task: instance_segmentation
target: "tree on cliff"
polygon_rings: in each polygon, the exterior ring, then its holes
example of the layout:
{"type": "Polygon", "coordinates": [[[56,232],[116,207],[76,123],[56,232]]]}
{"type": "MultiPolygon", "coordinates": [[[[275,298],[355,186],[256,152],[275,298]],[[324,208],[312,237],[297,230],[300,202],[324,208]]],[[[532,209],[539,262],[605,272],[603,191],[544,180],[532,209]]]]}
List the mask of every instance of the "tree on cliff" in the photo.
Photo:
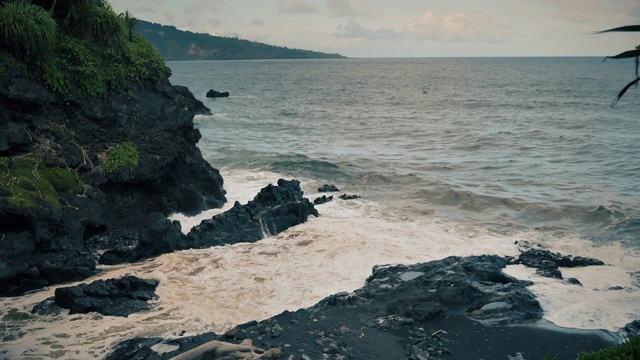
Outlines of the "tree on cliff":
{"type": "MultiPolygon", "coordinates": [[[[629,83],[622,89],[614,100],[611,106],[614,106],[632,85],[637,85],[640,81],[639,69],[640,65],[640,44],[633,50],[625,51],[617,55],[611,56],[607,56],[605,60],[610,58],[613,59],[618,59],[635,58],[635,76],[636,78],[629,83]]],[[[601,31],[597,34],[612,32],[640,32],[640,25],[630,25],[601,31]]]]}

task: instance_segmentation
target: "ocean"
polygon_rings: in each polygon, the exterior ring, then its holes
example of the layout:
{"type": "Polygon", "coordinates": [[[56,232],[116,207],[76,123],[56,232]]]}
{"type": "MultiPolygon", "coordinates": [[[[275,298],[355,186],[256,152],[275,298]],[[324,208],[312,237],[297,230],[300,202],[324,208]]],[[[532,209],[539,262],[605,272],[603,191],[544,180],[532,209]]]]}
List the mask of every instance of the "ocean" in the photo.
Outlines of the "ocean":
{"type": "Polygon", "coordinates": [[[9,311],[20,314],[53,294],[54,287],[15,298],[0,298],[1,324],[7,332],[0,348],[16,358],[53,358],[80,359],[104,357],[114,343],[136,336],[178,336],[210,331],[222,332],[247,321],[264,319],[282,312],[310,306],[328,295],[361,287],[374,265],[424,262],[454,255],[493,254],[515,256],[524,248],[542,248],[563,254],[598,258],[608,265],[601,267],[562,269],[564,278],[577,278],[583,286],[537,276],[533,270],[520,266],[508,266],[506,272],[521,279],[529,279],[548,320],[561,327],[616,331],[640,315],[640,89],[632,88],[614,108],[610,104],[621,88],[633,78],[633,61],[569,58],[446,58],[169,62],[172,84],[186,86],[214,112],[212,116],[197,116],[194,120],[202,135],[199,145],[204,157],[223,174],[229,202],[223,209],[211,210],[192,218],[176,213],[171,218],[181,221],[185,232],[202,220],[229,208],[235,200],[245,204],[263,187],[280,179],[299,179],[306,196],[312,200],[321,195],[317,189],[325,183],[340,187],[332,202],[317,206],[321,216],[257,243],[176,252],[135,264],[102,267],[103,272],[86,282],[128,274],[161,280],[152,309],[123,319],[91,314],[9,319],[9,311]],[[207,99],[207,90],[230,91],[230,98],[207,99]],[[361,199],[341,200],[340,194],[357,194],[361,199]]]}

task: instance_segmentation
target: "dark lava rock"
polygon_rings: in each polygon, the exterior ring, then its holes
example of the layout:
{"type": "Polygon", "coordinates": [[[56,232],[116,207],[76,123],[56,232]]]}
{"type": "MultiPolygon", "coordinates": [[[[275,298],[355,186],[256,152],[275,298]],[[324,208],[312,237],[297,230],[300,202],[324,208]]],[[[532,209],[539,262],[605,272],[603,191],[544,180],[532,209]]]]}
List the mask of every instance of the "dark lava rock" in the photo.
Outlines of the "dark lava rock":
{"type": "Polygon", "coordinates": [[[207,92],[206,97],[209,98],[217,98],[228,97],[230,96],[229,92],[219,92],[215,90],[211,89],[207,92]]]}
{"type": "Polygon", "coordinates": [[[318,188],[318,192],[337,192],[341,191],[334,185],[330,184],[324,184],[324,185],[318,188]]]}
{"type": "Polygon", "coordinates": [[[120,84],[123,89],[104,98],[91,98],[74,89],[66,96],[51,91],[34,75],[10,66],[0,77],[0,152],[6,171],[38,163],[39,182],[30,181],[29,171],[18,171],[14,176],[23,178],[18,182],[34,195],[22,194],[23,200],[10,201],[7,186],[0,186],[0,227],[3,239],[0,243],[0,296],[12,296],[65,281],[81,280],[95,273],[95,264],[103,250],[116,250],[123,252],[135,244],[148,242],[155,238],[163,242],[178,243],[185,238],[174,224],[166,223],[166,216],[177,212],[193,215],[207,209],[221,207],[226,201],[222,177],[204,158],[196,145],[201,137],[193,122],[194,114],[204,111],[188,89],[171,85],[166,74],[150,69],[147,78],[120,84]],[[138,165],[118,168],[107,172],[103,167],[110,151],[124,142],[131,142],[139,154],[138,165]],[[123,233],[132,234],[124,239],[123,233]]]}
{"type": "Polygon", "coordinates": [[[100,263],[111,265],[134,261],[180,250],[195,248],[200,248],[245,242],[254,242],[266,237],[277,234],[291,227],[305,222],[309,215],[319,216],[313,204],[307,199],[303,197],[303,193],[297,180],[288,181],[280,179],[277,186],[269,185],[261,190],[254,198],[245,205],[236,202],[230,210],[203,221],[195,227],[185,236],[180,230],[179,222],[170,222],[161,213],[150,214],[147,220],[148,225],[140,234],[140,243],[135,247],[120,247],[104,252],[100,258],[100,263]]]}
{"type": "MultiPolygon", "coordinates": [[[[267,353],[267,349],[280,349],[280,359],[505,359],[517,352],[526,352],[527,358],[536,359],[550,354],[559,358],[574,358],[578,352],[599,349],[613,345],[613,341],[604,339],[598,334],[561,333],[536,326],[513,326],[513,324],[529,324],[541,318],[542,309],[526,286],[531,283],[517,280],[503,273],[502,268],[508,263],[508,259],[495,256],[473,256],[464,258],[456,257],[414,265],[377,266],[363,287],[351,293],[344,292],[327,297],[312,307],[292,312],[286,311],[267,320],[247,323],[230,330],[210,346],[222,346],[221,341],[234,345],[251,344],[250,350],[258,354],[267,353]],[[539,346],[541,340],[545,346],[539,346]]],[[[181,349],[167,354],[151,353],[143,338],[115,346],[115,352],[106,359],[167,359],[185,351],[181,349]],[[114,356],[124,347],[137,350],[126,357],[114,356]]],[[[170,340],[177,347],[184,343],[192,346],[197,340],[185,337],[170,340]]]]}
{"type": "Polygon", "coordinates": [[[149,309],[148,301],[155,297],[155,290],[159,282],[155,280],[147,279],[142,279],[131,276],[126,276],[120,279],[98,280],[90,284],[83,284],[72,287],[65,287],[56,289],[55,294],[55,303],[62,307],[70,310],[70,314],[81,313],[98,312],[104,315],[126,317],[131,314],[140,311],[149,309]]]}
{"type": "Polygon", "coordinates": [[[567,281],[569,284],[576,285],[582,285],[582,284],[578,279],[574,278],[568,278],[567,281]]]}
{"type": "Polygon", "coordinates": [[[306,222],[309,215],[319,216],[314,206],[308,199],[303,197],[303,193],[297,180],[288,181],[280,179],[277,186],[269,185],[261,190],[254,198],[245,205],[236,202],[230,210],[202,222],[191,230],[187,236],[191,247],[200,248],[218,245],[232,244],[240,242],[255,242],[265,237],[277,234],[292,226],[306,222]]]}
{"type": "Polygon", "coordinates": [[[563,278],[558,267],[598,266],[604,264],[602,261],[595,259],[580,257],[563,256],[559,254],[551,253],[550,251],[546,250],[531,249],[521,253],[518,258],[512,262],[516,264],[522,264],[528,267],[536,268],[538,275],[547,277],[561,279],[563,278]]]}
{"type": "Polygon", "coordinates": [[[316,205],[319,205],[324,204],[333,200],[333,196],[326,197],[328,196],[324,195],[321,197],[316,198],[313,202],[315,206],[316,205]]]}
{"type": "Polygon", "coordinates": [[[339,197],[339,198],[343,200],[349,200],[360,199],[361,197],[357,195],[352,195],[344,194],[339,197]]]}
{"type": "Polygon", "coordinates": [[[636,320],[632,322],[631,322],[621,329],[621,331],[627,339],[628,338],[629,338],[640,335],[640,320],[636,320]]]}
{"type": "Polygon", "coordinates": [[[189,91],[187,87],[184,86],[174,85],[174,88],[178,94],[184,97],[186,101],[188,101],[190,106],[194,111],[198,115],[210,115],[212,114],[211,110],[200,101],[196,99],[194,95],[189,91]]]}

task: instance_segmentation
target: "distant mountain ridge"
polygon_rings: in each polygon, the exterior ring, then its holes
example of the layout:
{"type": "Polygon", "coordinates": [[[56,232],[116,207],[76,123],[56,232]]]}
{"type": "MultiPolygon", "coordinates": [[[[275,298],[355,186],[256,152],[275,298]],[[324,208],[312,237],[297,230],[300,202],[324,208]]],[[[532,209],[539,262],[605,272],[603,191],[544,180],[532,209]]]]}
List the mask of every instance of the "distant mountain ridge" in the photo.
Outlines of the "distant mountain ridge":
{"type": "Polygon", "coordinates": [[[262,43],[230,37],[223,37],[206,34],[180,30],[173,26],[169,26],[138,20],[135,31],[150,42],[164,59],[168,61],[177,60],[241,60],[264,59],[317,59],[344,58],[344,56],[337,54],[333,54],[269,45],[262,43]]]}

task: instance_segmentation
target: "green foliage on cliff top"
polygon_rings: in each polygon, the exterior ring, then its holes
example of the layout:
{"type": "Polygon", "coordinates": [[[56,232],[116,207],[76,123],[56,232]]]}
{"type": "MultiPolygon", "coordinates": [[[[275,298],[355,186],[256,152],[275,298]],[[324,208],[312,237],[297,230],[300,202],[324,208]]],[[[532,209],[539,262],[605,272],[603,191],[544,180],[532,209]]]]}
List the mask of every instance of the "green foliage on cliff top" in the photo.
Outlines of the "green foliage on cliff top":
{"type": "Polygon", "coordinates": [[[130,81],[138,81],[159,76],[164,78],[168,75],[163,60],[146,40],[138,36],[128,36],[135,19],[129,13],[117,15],[105,0],[86,0],[64,8],[48,11],[40,7],[37,1],[12,0],[0,6],[0,31],[9,34],[15,34],[16,41],[0,40],[0,74],[4,72],[12,62],[24,63],[29,71],[38,75],[50,89],[68,97],[74,92],[93,97],[105,97],[114,92],[122,90],[130,81]],[[46,34],[41,40],[35,40],[31,38],[32,34],[46,34]],[[31,21],[32,13],[47,21],[31,21]],[[30,39],[26,44],[22,38],[30,39]],[[12,61],[5,61],[9,56],[12,61]],[[40,49],[37,53],[34,48],[40,49]]]}
{"type": "Polygon", "coordinates": [[[25,1],[10,1],[0,8],[0,45],[9,49],[18,56],[27,56],[40,55],[48,50],[55,40],[57,33],[57,25],[55,21],[47,11],[40,7],[31,4],[25,1]]]}
{"type": "Polygon", "coordinates": [[[13,206],[29,208],[47,204],[56,208],[61,207],[57,194],[61,192],[80,193],[83,189],[83,183],[75,172],[69,169],[47,167],[37,154],[25,154],[20,156],[6,157],[0,157],[0,194],[13,206]]]}

